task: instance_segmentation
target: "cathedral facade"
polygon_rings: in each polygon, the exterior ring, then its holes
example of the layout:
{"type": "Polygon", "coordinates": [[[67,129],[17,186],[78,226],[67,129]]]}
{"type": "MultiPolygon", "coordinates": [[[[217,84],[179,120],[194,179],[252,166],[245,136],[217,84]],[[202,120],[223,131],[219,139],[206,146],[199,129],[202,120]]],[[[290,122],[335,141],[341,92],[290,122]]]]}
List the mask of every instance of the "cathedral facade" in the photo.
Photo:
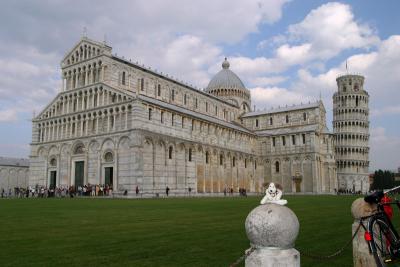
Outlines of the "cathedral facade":
{"type": "Polygon", "coordinates": [[[61,61],[63,84],[61,92],[32,120],[32,135],[29,184],[51,187],[80,186],[90,184],[103,184],[111,186],[115,195],[135,194],[136,188],[146,195],[164,194],[168,186],[171,195],[194,194],[217,194],[231,189],[236,193],[240,187],[251,193],[263,192],[263,183],[272,181],[282,184],[285,192],[322,193],[333,193],[338,186],[332,134],[327,130],[325,109],[322,101],[294,106],[281,107],[265,111],[251,110],[251,95],[237,75],[230,70],[229,62],[225,59],[219,72],[214,76],[205,90],[200,90],[164,74],[112,54],[112,47],[83,37],[61,61]]]}

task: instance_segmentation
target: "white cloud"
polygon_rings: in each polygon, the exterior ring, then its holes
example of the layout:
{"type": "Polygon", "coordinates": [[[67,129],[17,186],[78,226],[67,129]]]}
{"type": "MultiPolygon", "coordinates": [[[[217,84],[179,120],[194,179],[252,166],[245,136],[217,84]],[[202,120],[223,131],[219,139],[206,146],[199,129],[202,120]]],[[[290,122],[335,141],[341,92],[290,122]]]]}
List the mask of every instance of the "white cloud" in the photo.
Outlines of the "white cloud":
{"type": "Polygon", "coordinates": [[[396,167],[400,166],[400,159],[399,155],[400,147],[400,136],[391,136],[387,135],[385,128],[379,126],[370,130],[371,137],[370,140],[370,160],[371,164],[370,169],[372,171],[378,169],[387,169],[391,170],[396,168],[396,167]]]}
{"type": "Polygon", "coordinates": [[[303,94],[299,92],[294,92],[289,90],[285,88],[275,87],[256,87],[250,89],[251,94],[252,98],[252,104],[256,105],[257,109],[259,108],[263,109],[264,108],[270,109],[274,107],[290,105],[304,103],[311,101],[312,99],[303,94]]]}
{"type": "MultiPolygon", "coordinates": [[[[399,109],[400,90],[398,88],[400,81],[400,35],[394,35],[383,41],[379,45],[377,51],[350,56],[347,60],[349,67],[350,73],[359,73],[366,77],[364,85],[364,89],[370,94],[370,107],[373,112],[372,115],[397,114],[399,109]]],[[[336,88],[336,84],[335,80],[338,75],[346,73],[345,64],[344,60],[339,66],[332,68],[326,72],[315,76],[313,76],[306,71],[299,71],[299,81],[296,85],[303,90],[323,90],[328,89],[331,94],[336,88]]]]}
{"type": "Polygon", "coordinates": [[[257,77],[252,80],[250,80],[250,83],[256,86],[262,87],[264,86],[268,86],[280,84],[288,79],[288,77],[282,76],[270,76],[268,77],[257,77]]]}
{"type": "Polygon", "coordinates": [[[12,122],[17,121],[18,117],[17,115],[17,111],[14,109],[9,109],[5,110],[0,110],[0,123],[3,122],[12,122]]]}
{"type": "Polygon", "coordinates": [[[395,115],[400,114],[400,105],[395,105],[397,106],[389,106],[379,109],[375,109],[371,110],[371,116],[379,117],[380,116],[391,115],[395,115]]]}
{"type": "Polygon", "coordinates": [[[290,38],[294,41],[304,42],[312,44],[312,49],[313,53],[309,56],[327,59],[337,55],[343,50],[353,48],[359,48],[366,49],[379,43],[379,39],[372,28],[366,24],[361,24],[354,20],[354,16],[349,5],[336,2],[332,2],[323,5],[311,11],[304,20],[297,24],[291,25],[288,30],[290,38]]]}
{"type": "Polygon", "coordinates": [[[310,43],[306,43],[304,44],[295,46],[291,46],[287,44],[281,46],[276,50],[276,54],[278,59],[283,61],[288,65],[294,65],[303,63],[309,60],[310,58],[310,54],[312,53],[311,49],[312,45],[310,43]]]}

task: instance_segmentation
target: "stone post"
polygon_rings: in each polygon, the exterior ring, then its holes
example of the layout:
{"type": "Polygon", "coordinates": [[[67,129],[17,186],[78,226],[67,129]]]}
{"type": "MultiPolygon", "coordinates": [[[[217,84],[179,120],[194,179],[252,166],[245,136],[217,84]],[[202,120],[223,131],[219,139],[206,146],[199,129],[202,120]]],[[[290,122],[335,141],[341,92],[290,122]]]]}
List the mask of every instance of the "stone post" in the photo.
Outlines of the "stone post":
{"type": "MultiPolygon", "coordinates": [[[[370,254],[368,244],[364,237],[365,230],[361,227],[353,240],[353,259],[354,267],[375,267],[377,266],[375,262],[374,255],[370,254]]],[[[365,202],[363,198],[358,198],[352,203],[351,210],[354,219],[354,223],[352,225],[352,236],[353,236],[360,222],[360,218],[371,215],[377,208],[376,204],[372,205],[366,202],[365,202]]],[[[367,226],[367,222],[364,222],[364,225],[367,226]]]]}
{"type": "Polygon", "coordinates": [[[299,231],[299,223],[297,217],[294,212],[285,206],[271,203],[268,203],[254,208],[247,217],[245,223],[246,233],[251,243],[251,247],[256,249],[245,260],[245,267],[300,267],[300,253],[293,247],[299,231]]]}

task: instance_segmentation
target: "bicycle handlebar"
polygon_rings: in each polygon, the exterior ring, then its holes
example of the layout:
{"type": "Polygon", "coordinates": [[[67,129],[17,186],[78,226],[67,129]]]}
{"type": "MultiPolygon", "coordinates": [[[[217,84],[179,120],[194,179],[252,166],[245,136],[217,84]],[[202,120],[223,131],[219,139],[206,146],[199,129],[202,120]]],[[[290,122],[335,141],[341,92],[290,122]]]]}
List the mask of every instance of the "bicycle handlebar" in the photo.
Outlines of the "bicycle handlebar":
{"type": "Polygon", "coordinates": [[[384,189],[384,194],[387,194],[398,189],[400,189],[400,186],[398,186],[391,189],[385,190],[384,189]]]}

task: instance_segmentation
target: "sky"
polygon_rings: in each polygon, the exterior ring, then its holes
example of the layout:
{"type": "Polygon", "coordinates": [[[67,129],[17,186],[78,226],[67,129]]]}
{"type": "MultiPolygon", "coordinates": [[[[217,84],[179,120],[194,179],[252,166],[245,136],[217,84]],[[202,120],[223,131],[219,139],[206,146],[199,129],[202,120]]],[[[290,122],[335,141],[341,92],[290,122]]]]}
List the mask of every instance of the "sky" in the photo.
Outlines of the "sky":
{"type": "Polygon", "coordinates": [[[193,1],[185,0],[117,0],[75,1],[71,0],[13,1],[4,0],[0,13],[0,156],[28,157],[30,152],[32,115],[38,113],[61,91],[60,63],[65,54],[77,43],[85,32],[89,38],[100,41],[106,41],[117,55],[161,71],[200,88],[205,88],[210,80],[220,69],[224,57],[228,57],[230,67],[242,80],[252,94],[252,104],[261,109],[304,103],[317,100],[321,97],[327,111],[328,128],[332,131],[332,95],[337,90],[335,77],[346,73],[346,60],[348,64],[348,72],[360,74],[366,77],[365,88],[370,95],[370,171],[380,168],[393,170],[400,166],[400,15],[400,1],[394,0],[377,1],[371,0],[360,0],[336,2],[312,0],[212,0],[193,1]]]}

